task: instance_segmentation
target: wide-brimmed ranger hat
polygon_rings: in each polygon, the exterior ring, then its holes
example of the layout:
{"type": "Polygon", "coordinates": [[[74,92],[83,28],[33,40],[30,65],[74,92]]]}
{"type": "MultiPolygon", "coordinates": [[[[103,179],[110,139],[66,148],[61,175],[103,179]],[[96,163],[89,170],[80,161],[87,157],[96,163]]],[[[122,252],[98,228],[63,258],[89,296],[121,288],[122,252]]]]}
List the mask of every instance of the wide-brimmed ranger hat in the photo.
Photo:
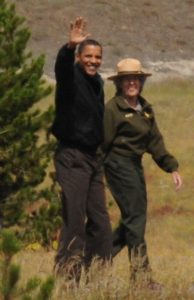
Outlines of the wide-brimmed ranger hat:
{"type": "Polygon", "coordinates": [[[128,58],[121,60],[117,65],[117,73],[107,78],[107,79],[112,80],[114,80],[123,76],[130,75],[134,75],[140,77],[147,77],[152,75],[152,74],[145,70],[142,66],[140,61],[136,59],[132,58],[128,58]]]}

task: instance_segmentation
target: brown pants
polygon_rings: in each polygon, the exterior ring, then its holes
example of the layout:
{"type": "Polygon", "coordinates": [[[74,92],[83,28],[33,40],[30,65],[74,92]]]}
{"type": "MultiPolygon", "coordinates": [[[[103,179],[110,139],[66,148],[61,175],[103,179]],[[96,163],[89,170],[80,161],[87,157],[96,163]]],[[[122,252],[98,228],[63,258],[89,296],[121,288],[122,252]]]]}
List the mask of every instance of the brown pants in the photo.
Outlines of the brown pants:
{"type": "Polygon", "coordinates": [[[110,259],[112,246],[111,229],[109,218],[106,207],[105,202],[104,186],[102,178],[102,172],[98,167],[96,157],[94,156],[83,153],[77,149],[60,146],[59,147],[56,152],[55,159],[55,163],[57,179],[62,189],[62,209],[63,225],[60,236],[59,247],[56,257],[56,264],[65,263],[75,257],[79,259],[79,264],[89,266],[92,260],[95,256],[102,259],[102,261],[110,259]]]}

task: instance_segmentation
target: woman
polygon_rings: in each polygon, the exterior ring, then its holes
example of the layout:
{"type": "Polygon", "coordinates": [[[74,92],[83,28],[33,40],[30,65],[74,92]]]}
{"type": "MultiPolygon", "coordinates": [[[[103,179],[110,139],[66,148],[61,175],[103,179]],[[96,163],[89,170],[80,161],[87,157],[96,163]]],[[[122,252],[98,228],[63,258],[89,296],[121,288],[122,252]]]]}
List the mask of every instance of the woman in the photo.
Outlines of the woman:
{"type": "Polygon", "coordinates": [[[131,265],[131,276],[132,280],[136,280],[138,274],[142,274],[149,288],[158,288],[157,283],[151,280],[150,268],[144,236],[145,232],[146,221],[147,199],[144,175],[141,161],[144,153],[147,152],[151,154],[153,159],[161,169],[171,174],[177,190],[181,187],[182,181],[178,171],[178,161],[166,150],[163,138],[157,126],[154,113],[151,106],[141,95],[146,78],[151,75],[142,68],[140,61],[128,58],[120,61],[117,66],[117,73],[107,79],[112,80],[116,87],[116,95],[107,103],[105,111],[105,139],[103,147],[103,151],[105,155],[104,165],[106,178],[111,191],[121,211],[121,220],[120,224],[113,233],[113,258],[126,244],[128,248],[131,265]]]}

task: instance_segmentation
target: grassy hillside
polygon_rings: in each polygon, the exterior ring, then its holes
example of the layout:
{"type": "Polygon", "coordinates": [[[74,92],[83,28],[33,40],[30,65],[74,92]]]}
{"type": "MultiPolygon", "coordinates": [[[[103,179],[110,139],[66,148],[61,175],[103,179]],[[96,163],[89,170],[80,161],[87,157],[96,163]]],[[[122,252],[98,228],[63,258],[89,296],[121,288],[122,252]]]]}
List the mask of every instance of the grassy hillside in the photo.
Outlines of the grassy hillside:
{"type": "MultiPolygon", "coordinates": [[[[153,270],[154,278],[165,285],[164,291],[160,295],[146,290],[137,290],[133,296],[129,285],[129,272],[127,250],[125,249],[116,257],[111,267],[109,266],[104,270],[98,271],[95,262],[90,274],[91,281],[86,285],[83,276],[80,289],[70,289],[63,278],[57,281],[55,292],[52,299],[57,300],[63,299],[70,300],[106,300],[110,299],[127,300],[132,299],[139,300],[150,299],[154,300],[158,299],[173,300],[194,299],[194,290],[191,289],[191,284],[194,280],[194,202],[193,198],[194,188],[194,159],[193,152],[194,146],[193,131],[194,109],[194,103],[193,99],[194,91],[193,80],[187,81],[176,79],[166,82],[151,84],[146,84],[144,92],[144,96],[152,103],[157,116],[158,122],[165,139],[167,147],[177,158],[180,164],[180,172],[183,178],[184,184],[181,191],[175,192],[170,174],[165,173],[157,167],[148,155],[145,156],[144,161],[148,192],[148,221],[146,235],[150,259],[153,270]]],[[[37,251],[26,250],[19,254],[16,259],[22,264],[23,274],[23,280],[35,274],[44,277],[52,272],[55,251],[46,251],[41,249],[37,251]]],[[[112,225],[115,226],[119,219],[119,212],[107,188],[106,191],[112,225]]],[[[109,98],[114,93],[113,88],[110,84],[106,86],[106,97],[109,98]]],[[[49,98],[47,103],[53,100],[49,98]]]]}
{"type": "Polygon", "coordinates": [[[69,24],[77,16],[84,16],[88,21],[88,30],[94,38],[98,39],[104,45],[104,63],[103,68],[112,68],[119,59],[128,56],[138,58],[146,63],[157,61],[177,61],[181,59],[185,59],[190,60],[194,59],[193,27],[194,21],[194,0],[176,0],[172,1],[166,0],[159,1],[153,0],[138,0],[134,1],[130,0],[81,0],[83,1],[74,0],[7,0],[15,3],[18,13],[26,17],[28,26],[30,27],[32,34],[29,46],[35,53],[46,53],[47,59],[45,70],[47,75],[53,76],[53,66],[55,57],[59,47],[67,41],[69,32],[69,24]]]}

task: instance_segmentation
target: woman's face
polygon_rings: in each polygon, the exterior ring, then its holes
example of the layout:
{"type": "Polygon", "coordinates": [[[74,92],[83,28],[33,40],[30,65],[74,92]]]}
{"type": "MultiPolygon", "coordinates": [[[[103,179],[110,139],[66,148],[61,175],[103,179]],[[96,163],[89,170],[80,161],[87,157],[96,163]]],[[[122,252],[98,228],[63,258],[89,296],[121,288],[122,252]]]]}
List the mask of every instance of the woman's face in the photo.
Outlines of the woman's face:
{"type": "Polygon", "coordinates": [[[140,78],[136,76],[128,75],[130,76],[124,76],[121,81],[120,83],[120,87],[122,91],[123,96],[131,98],[137,97],[140,93],[142,85],[140,78]]]}

